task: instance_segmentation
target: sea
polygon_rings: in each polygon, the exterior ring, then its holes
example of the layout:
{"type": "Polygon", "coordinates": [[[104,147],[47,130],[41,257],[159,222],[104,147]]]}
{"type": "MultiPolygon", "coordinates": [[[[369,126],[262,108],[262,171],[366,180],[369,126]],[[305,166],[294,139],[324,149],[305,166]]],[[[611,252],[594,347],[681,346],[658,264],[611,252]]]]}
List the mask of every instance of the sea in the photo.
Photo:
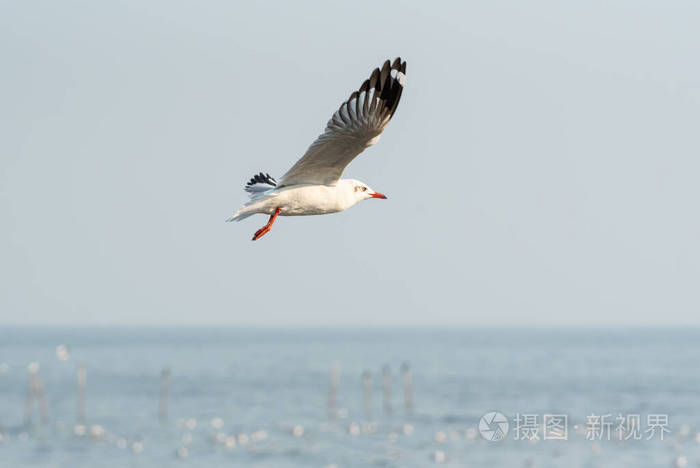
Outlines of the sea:
{"type": "Polygon", "coordinates": [[[700,328],[507,328],[493,327],[416,328],[94,327],[1,327],[0,332],[0,467],[284,467],[323,468],[378,467],[680,467],[700,465],[700,328]]]}

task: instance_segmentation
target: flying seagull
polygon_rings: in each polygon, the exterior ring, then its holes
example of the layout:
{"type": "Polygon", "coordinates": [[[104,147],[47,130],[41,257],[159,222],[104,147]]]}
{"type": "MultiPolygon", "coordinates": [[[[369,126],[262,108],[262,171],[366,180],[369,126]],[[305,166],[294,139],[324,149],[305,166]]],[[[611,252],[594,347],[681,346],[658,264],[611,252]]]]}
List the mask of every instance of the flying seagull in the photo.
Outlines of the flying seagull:
{"type": "Polygon", "coordinates": [[[397,57],[393,62],[385,61],[382,67],[374,69],[370,76],[340,107],[328,122],[325,130],[313,143],[306,152],[278,181],[267,173],[260,173],[253,176],[243,189],[249,193],[250,201],[243,205],[228,221],[239,221],[257,213],[270,215],[267,224],[255,232],[252,241],[256,240],[269,232],[277,216],[295,216],[328,214],[343,211],[363,200],[372,198],[387,199],[385,195],[375,191],[359,180],[340,178],[346,166],[357,156],[379,140],[380,135],[396,111],[405,82],[406,62],[397,57]]]}

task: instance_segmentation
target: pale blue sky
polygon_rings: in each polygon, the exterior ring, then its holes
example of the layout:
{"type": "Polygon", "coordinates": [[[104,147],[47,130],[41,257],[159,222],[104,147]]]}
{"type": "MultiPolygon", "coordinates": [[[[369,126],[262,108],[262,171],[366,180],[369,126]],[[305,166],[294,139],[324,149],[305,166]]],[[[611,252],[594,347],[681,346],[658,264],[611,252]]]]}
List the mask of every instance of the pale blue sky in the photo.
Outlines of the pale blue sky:
{"type": "Polygon", "coordinates": [[[700,183],[700,64],[698,57],[700,4],[693,2],[592,1],[588,2],[279,2],[1,2],[0,7],[0,127],[0,324],[407,324],[515,325],[526,324],[700,324],[700,183]],[[385,59],[400,55],[408,61],[408,82],[396,115],[379,142],[349,166],[347,174],[390,196],[388,201],[367,201],[344,213],[321,217],[281,218],[269,235],[254,244],[248,239],[266,220],[258,216],[234,225],[222,222],[245,200],[242,184],[258,170],[279,176],[303,153],[341,102],[385,59]]]}

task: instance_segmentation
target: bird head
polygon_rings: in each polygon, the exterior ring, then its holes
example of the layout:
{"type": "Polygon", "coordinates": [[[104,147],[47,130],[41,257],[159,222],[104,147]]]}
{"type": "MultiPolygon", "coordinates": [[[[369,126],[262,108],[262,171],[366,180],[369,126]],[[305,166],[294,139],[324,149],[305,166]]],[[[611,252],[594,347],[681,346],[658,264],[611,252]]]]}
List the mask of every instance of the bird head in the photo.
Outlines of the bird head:
{"type": "Polygon", "coordinates": [[[383,194],[372,190],[369,186],[362,182],[357,180],[352,180],[352,189],[354,195],[359,201],[372,198],[387,199],[387,197],[383,194]]]}

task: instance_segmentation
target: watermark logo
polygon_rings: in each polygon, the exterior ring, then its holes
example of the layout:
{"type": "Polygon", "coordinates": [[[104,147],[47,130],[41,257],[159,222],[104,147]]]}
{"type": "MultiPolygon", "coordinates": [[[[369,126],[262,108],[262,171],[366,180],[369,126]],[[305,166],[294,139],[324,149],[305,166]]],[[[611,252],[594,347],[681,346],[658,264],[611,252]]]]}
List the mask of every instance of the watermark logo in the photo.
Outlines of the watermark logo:
{"type": "Polygon", "coordinates": [[[509,422],[505,415],[496,411],[486,413],[482,416],[479,422],[478,427],[480,433],[483,438],[489,441],[501,441],[507,436],[509,429],[509,422]]]}
{"type": "MultiPolygon", "coordinates": [[[[506,438],[512,424],[513,439],[534,442],[542,440],[569,440],[569,419],[567,414],[546,413],[542,414],[530,413],[515,413],[511,423],[504,413],[497,411],[491,411],[482,416],[478,424],[478,430],[484,439],[490,441],[500,441],[506,438]]],[[[612,413],[602,414],[593,413],[586,416],[584,424],[577,424],[573,425],[574,433],[592,441],[603,440],[647,440],[658,439],[663,441],[666,436],[671,433],[669,426],[669,415],[661,413],[650,413],[646,415],[646,426],[642,425],[643,419],[641,414],[626,414],[618,413],[616,417],[612,413]]]]}

